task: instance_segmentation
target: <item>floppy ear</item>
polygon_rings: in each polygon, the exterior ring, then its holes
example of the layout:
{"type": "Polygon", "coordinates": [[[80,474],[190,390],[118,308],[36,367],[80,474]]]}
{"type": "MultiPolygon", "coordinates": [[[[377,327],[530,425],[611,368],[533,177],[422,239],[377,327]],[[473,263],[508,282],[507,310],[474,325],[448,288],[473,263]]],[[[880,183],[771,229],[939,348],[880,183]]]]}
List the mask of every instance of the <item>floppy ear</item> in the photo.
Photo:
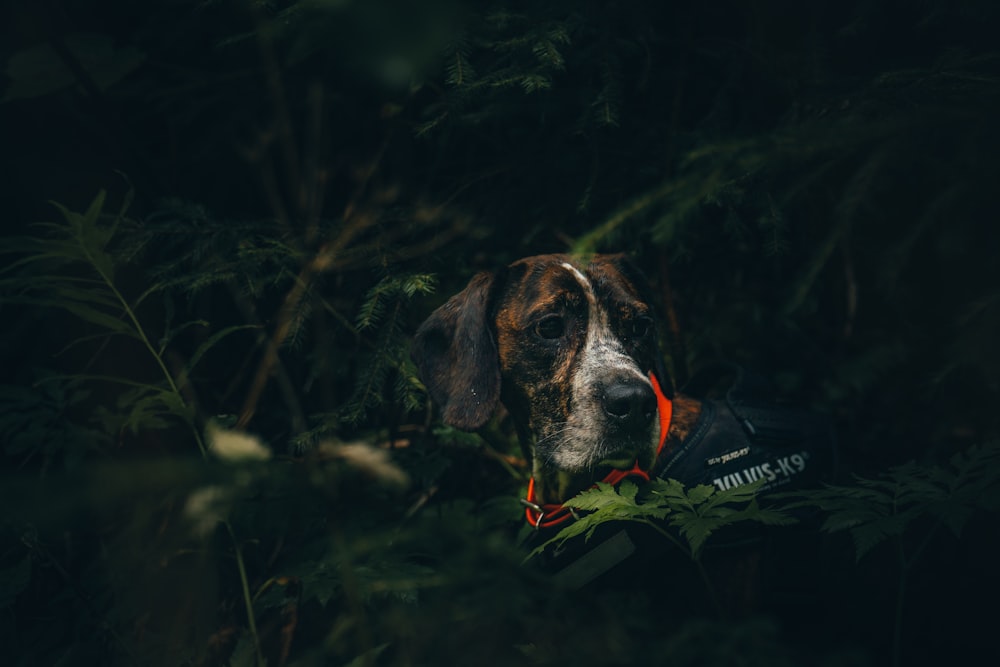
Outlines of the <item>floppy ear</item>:
{"type": "Polygon", "coordinates": [[[498,403],[500,390],[500,368],[499,355],[488,320],[490,298],[496,278],[492,273],[485,272],[475,275],[466,288],[432,313],[416,332],[411,353],[421,379],[427,388],[433,401],[441,407],[443,422],[463,430],[473,430],[480,427],[490,418],[498,403]]]}

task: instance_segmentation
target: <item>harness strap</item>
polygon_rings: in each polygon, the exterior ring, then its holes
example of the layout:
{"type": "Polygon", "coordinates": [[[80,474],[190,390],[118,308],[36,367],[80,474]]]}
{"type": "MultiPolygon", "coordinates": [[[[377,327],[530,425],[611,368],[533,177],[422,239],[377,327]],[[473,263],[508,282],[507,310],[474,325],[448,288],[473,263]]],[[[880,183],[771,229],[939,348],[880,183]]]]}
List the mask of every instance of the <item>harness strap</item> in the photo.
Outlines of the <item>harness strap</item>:
{"type": "Polygon", "coordinates": [[[705,396],[724,379],[731,378],[723,400],[752,441],[767,441],[778,444],[783,441],[798,442],[804,435],[815,434],[818,429],[827,430],[827,424],[818,422],[814,412],[785,405],[780,401],[774,385],[763,376],[731,362],[715,362],[704,367],[689,382],[685,388],[685,394],[693,396],[705,396]]]}
{"type": "MultiPolygon", "coordinates": [[[[529,524],[538,529],[560,525],[574,516],[574,509],[560,503],[538,504],[535,492],[535,481],[533,476],[529,481],[526,498],[521,501],[525,506],[525,517],[529,524]]],[[[672,401],[664,395],[654,374],[650,371],[649,376],[656,399],[660,425],[659,441],[654,462],[659,457],[667,438],[672,416],[672,401]]],[[[614,485],[629,477],[635,477],[647,482],[651,479],[649,472],[641,468],[637,460],[632,468],[626,470],[614,469],[600,481],[614,485]]]]}

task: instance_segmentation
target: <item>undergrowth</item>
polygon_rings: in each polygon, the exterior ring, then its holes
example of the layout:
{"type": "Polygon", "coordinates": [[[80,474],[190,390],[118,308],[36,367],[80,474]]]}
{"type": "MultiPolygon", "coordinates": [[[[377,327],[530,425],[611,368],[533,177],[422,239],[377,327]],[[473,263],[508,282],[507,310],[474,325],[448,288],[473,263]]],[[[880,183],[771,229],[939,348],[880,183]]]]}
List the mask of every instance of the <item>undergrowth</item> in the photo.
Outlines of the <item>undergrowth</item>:
{"type": "Polygon", "coordinates": [[[996,181],[1000,76],[994,3],[800,3],[779,8],[741,3],[469,3],[441,0],[388,10],[379,2],[125,3],[18,4],[8,21],[2,98],[5,235],[0,250],[2,504],[0,531],[0,660],[5,664],[239,665],[606,664],[937,664],[995,655],[992,620],[969,601],[996,597],[1000,328],[996,181]],[[651,280],[660,310],[662,353],[678,388],[702,365],[721,358],[761,369],[789,396],[833,416],[847,475],[831,485],[790,496],[657,483],[596,488],[572,500],[582,517],[525,562],[518,497],[530,468],[501,415],[477,435],[442,427],[408,359],[409,337],[422,319],[476,274],[533,252],[627,251],[651,280]],[[646,529],[664,555],[664,563],[600,590],[568,590],[543,571],[544,552],[583,545],[607,525],[646,529]],[[704,599],[727,594],[726,535],[743,528],[759,536],[765,585],[754,610],[724,615],[704,599]]]}
{"type": "MultiPolygon", "coordinates": [[[[405,334],[400,314],[408,301],[434,287],[430,276],[382,278],[366,291],[354,323],[342,324],[354,335],[373,334],[380,365],[361,372],[343,411],[309,418],[314,431],[286,436],[285,446],[233,428],[237,414],[208,417],[197,406],[200,364],[225,351],[225,341],[261,331],[258,323],[222,325],[206,319],[175,321],[173,313],[158,320],[159,331],[142,321],[167,285],[126,289],[121,279],[135,255],[118,253],[121,237],[140,227],[125,211],[105,215],[103,193],[81,214],[57,206],[63,221],[40,226],[38,235],[19,239],[6,250],[15,255],[0,283],[5,304],[57,308],[88,324],[86,335],[70,340],[63,351],[85,347],[98,367],[111,339],[131,340],[148,376],[116,376],[95,372],[42,376],[31,394],[3,389],[6,455],[48,471],[41,485],[19,476],[11,482],[32,509],[6,514],[5,533],[21,546],[7,552],[0,599],[12,611],[37,595],[49,569],[70,586],[58,612],[79,632],[94,632],[94,641],[74,645],[62,659],[101,655],[149,664],[166,651],[175,659],[254,665],[340,661],[377,664],[465,650],[466,637],[449,632],[450,644],[425,624],[428,613],[463,631],[510,616],[517,637],[531,636],[530,621],[543,596],[572,596],[521,559],[515,544],[517,506],[511,497],[445,501],[426,508],[448,463],[412,446],[394,451],[368,438],[350,443],[338,438],[368,410],[392,404],[413,412],[421,387],[400,351],[405,334]],[[50,531],[68,512],[93,515],[101,525],[118,527],[103,536],[79,534],[70,552],[52,542],[50,531]],[[121,451],[123,435],[146,436],[154,432],[169,438],[170,458],[150,458],[150,452],[121,451]],[[472,610],[460,600],[494,589],[500,608],[472,610]],[[182,638],[177,624],[184,609],[198,609],[199,626],[182,638]],[[203,334],[187,346],[187,362],[173,350],[191,329],[203,334]],[[154,608],[130,590],[159,590],[154,608]],[[106,397],[93,410],[85,410],[99,390],[106,397]],[[98,459],[76,450],[82,446],[101,453],[98,459]],[[142,623],[141,638],[127,628],[142,623]],[[323,618],[327,629],[308,627],[323,618]],[[82,557],[96,547],[101,557],[82,557]],[[211,608],[226,610],[213,620],[211,608]],[[117,503],[128,497],[127,513],[117,503]]],[[[892,655],[900,662],[907,579],[943,526],[957,539],[973,517],[1000,509],[999,449],[992,444],[956,454],[948,466],[897,465],[881,477],[767,498],[761,506],[755,483],[722,491],[707,485],[687,489],[675,480],[655,480],[641,488],[627,480],[617,487],[601,483],[567,502],[580,518],[534,549],[530,556],[591,535],[606,522],[640,523],[695,565],[721,619],[724,615],[711,574],[701,566],[702,553],[718,531],[753,522],[781,532],[804,507],[819,511],[823,533],[850,532],[857,560],[885,545],[895,545],[898,573],[892,655]]],[[[498,638],[496,664],[553,649],[498,638]]],[[[457,438],[451,446],[503,459],[501,454],[475,438],[457,438]]],[[[505,468],[517,481],[522,475],[507,463],[505,468]]],[[[37,648],[35,658],[55,657],[37,648]]]]}

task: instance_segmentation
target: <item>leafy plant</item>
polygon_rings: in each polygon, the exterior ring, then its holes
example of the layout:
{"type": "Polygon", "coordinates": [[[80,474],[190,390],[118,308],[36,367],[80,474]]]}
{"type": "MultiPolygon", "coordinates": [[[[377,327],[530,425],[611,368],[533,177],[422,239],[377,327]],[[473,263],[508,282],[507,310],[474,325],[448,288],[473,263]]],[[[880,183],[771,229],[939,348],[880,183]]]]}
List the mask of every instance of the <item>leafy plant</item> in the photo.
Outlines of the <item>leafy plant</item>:
{"type": "Polygon", "coordinates": [[[73,418],[74,408],[88,401],[93,392],[85,383],[71,378],[59,378],[47,374],[39,377],[29,390],[8,385],[0,385],[0,437],[5,443],[3,454],[22,465],[38,464],[43,471],[60,462],[66,469],[72,469],[95,453],[104,456],[109,455],[113,431],[109,432],[97,424],[83,424],[73,418]],[[37,456],[41,462],[33,461],[37,456]]]}
{"type": "MultiPolygon", "coordinates": [[[[474,274],[535,251],[628,251],[651,279],[670,334],[668,356],[679,388],[697,365],[721,356],[773,371],[785,391],[836,415],[847,470],[878,469],[997,437],[999,308],[995,185],[1000,147],[996,2],[945,3],[583,3],[322,1],[150,3],[75,2],[12,3],[10,26],[23,26],[4,62],[5,237],[0,245],[5,383],[0,390],[4,522],[0,525],[0,638],[5,664],[461,664],[632,664],[647,654],[673,664],[880,664],[879,619],[864,616],[867,602],[895,592],[895,578],[855,576],[897,547],[906,558],[907,649],[941,665],[991,646],[990,622],[961,596],[991,585],[995,459],[970,450],[970,460],[845,482],[815,510],[843,540],[831,540],[831,588],[845,581],[871,590],[825,591],[815,643],[801,637],[797,603],[779,602],[773,623],[663,624],[664,602],[638,587],[613,596],[560,593],[517,563],[513,502],[525,465],[502,418],[480,437],[437,427],[404,351],[408,335],[439,298],[424,299],[434,274],[446,298],[474,274]],[[47,197],[66,203],[116,169],[137,185],[135,202],[68,204],[51,225],[20,229],[47,197]],[[379,481],[391,462],[412,482],[407,491],[379,481]],[[940,610],[949,616],[929,633],[909,622],[940,610]],[[239,427],[214,440],[205,423],[239,427]],[[962,577],[933,576],[960,563],[962,577]]],[[[751,505],[696,489],[653,492],[605,489],[608,517],[635,522],[646,509],[664,544],[709,569],[711,548],[751,505]]]]}
{"type": "Polygon", "coordinates": [[[803,499],[789,503],[788,507],[813,507],[821,509],[825,517],[821,528],[828,533],[848,532],[853,541],[856,560],[860,560],[873,549],[889,540],[900,541],[910,530],[920,533],[916,548],[901,563],[906,570],[913,563],[941,527],[947,528],[957,539],[975,511],[1000,511],[1000,445],[994,443],[970,448],[953,456],[949,466],[921,465],[911,462],[892,468],[875,480],[856,476],[853,485],[833,485],[792,495],[803,499]]]}
{"type": "Polygon", "coordinates": [[[359,332],[376,332],[374,348],[357,378],[354,396],[345,406],[341,419],[351,422],[357,422],[368,409],[382,405],[388,400],[408,410],[418,410],[426,398],[409,361],[409,340],[403,328],[404,320],[403,315],[406,304],[417,295],[425,295],[434,291],[436,282],[432,276],[424,274],[386,276],[369,290],[357,316],[356,325],[359,332]],[[390,372],[394,372],[395,382],[388,393],[385,385],[390,372]]]}
{"type": "Polygon", "coordinates": [[[628,480],[623,481],[618,487],[602,482],[566,501],[565,505],[586,513],[536,548],[531,555],[539,553],[552,544],[557,545],[581,534],[588,540],[599,525],[607,521],[632,521],[649,526],[687,554],[693,560],[697,562],[709,537],[723,528],[748,521],[769,525],[787,525],[795,521],[780,509],[760,507],[756,497],[763,480],[723,490],[711,485],[698,485],[687,490],[680,481],[655,479],[651,481],[640,497],[638,485],[628,480]],[[664,525],[677,529],[682,541],[673,533],[665,529],[664,525]]]}
{"type": "Polygon", "coordinates": [[[954,454],[947,465],[919,465],[913,462],[893,467],[874,480],[855,475],[853,485],[831,485],[818,489],[783,495],[792,500],[785,506],[791,509],[801,507],[818,508],[824,518],[821,529],[828,533],[848,532],[852,538],[856,562],[883,544],[894,544],[898,573],[893,648],[894,662],[899,665],[902,637],[902,628],[908,578],[928,546],[943,527],[957,539],[976,512],[1000,512],[1000,443],[991,443],[954,454]]]}
{"type": "MultiPolygon", "coordinates": [[[[163,417],[176,419],[187,426],[203,456],[206,450],[192,408],[185,399],[175,376],[167,367],[164,342],[158,342],[139,319],[137,309],[155,290],[149,290],[131,299],[126,297],[120,286],[121,261],[113,252],[112,245],[122,228],[132,223],[125,216],[131,197],[130,193],[117,214],[104,215],[105,192],[101,190],[84,213],[73,212],[56,203],[64,221],[37,225],[49,235],[15,238],[2,251],[17,256],[1,273],[7,276],[0,280],[0,299],[8,303],[63,310],[91,325],[95,332],[69,342],[72,347],[91,340],[121,337],[139,342],[160,372],[159,380],[145,381],[109,376],[75,375],[73,379],[108,382],[126,387],[118,402],[121,413],[113,415],[103,408],[96,416],[109,431],[128,429],[135,432],[144,427],[163,428],[163,417]],[[110,428],[115,421],[117,428],[110,428]]],[[[213,338],[199,349],[180,373],[186,377],[200,358],[219,338],[213,338]]],[[[180,327],[201,324],[189,321],[180,327]]]]}
{"type": "MultiPolygon", "coordinates": [[[[146,227],[127,217],[128,199],[117,214],[104,213],[105,195],[102,191],[82,214],[58,205],[63,221],[38,225],[44,234],[14,238],[3,250],[14,258],[0,278],[0,298],[8,307],[67,312],[87,327],[82,335],[66,334],[64,351],[82,349],[92,355],[90,366],[104,367],[120,349],[135,350],[149,363],[115,371],[42,375],[32,393],[12,387],[0,388],[0,402],[9,409],[0,420],[6,454],[28,462],[41,451],[47,463],[57,447],[84,478],[103,490],[76,500],[104,517],[114,513],[108,508],[125,497],[161,490],[176,509],[155,508],[164,515],[163,529],[172,542],[166,551],[223,552],[233,568],[223,578],[230,581],[232,604],[244,612],[232,659],[260,665],[265,663],[265,630],[257,621],[273,608],[256,602],[270,584],[262,585],[256,545],[264,538],[280,541],[290,534],[283,520],[270,524],[256,513],[252,499],[264,496],[272,504],[267,513],[281,517],[282,497],[292,488],[288,470],[269,471],[251,464],[271,458],[275,447],[243,432],[226,430],[236,419],[230,415],[207,421],[195,398],[208,376],[202,365],[233,333],[264,328],[253,317],[256,306],[249,297],[266,298],[268,280],[289,286],[274,335],[257,339],[272,354],[264,369],[273,370],[279,345],[293,352],[311,306],[329,306],[317,288],[321,264],[338,256],[326,245],[310,259],[268,235],[236,247],[236,258],[225,255],[233,250],[211,237],[179,236],[196,246],[198,252],[178,255],[150,269],[151,284],[134,283],[140,257],[163,257],[166,245],[184,242],[164,233],[170,244],[159,242],[151,229],[163,231],[161,221],[146,227]],[[113,477],[121,470],[94,470],[92,453],[112,455],[111,438],[129,433],[140,443],[181,424],[202,453],[202,466],[186,471],[169,485],[147,474],[144,492],[113,477]],[[192,308],[176,308],[179,295],[195,298],[236,283],[250,285],[249,294],[229,290],[251,322],[229,323],[222,317],[184,319],[192,308]],[[212,461],[228,461],[239,472],[219,474],[212,461]],[[289,280],[296,261],[307,265],[296,279],[289,280]],[[151,380],[143,375],[148,367],[160,373],[151,380]],[[101,400],[94,401],[95,386],[101,389],[101,400]],[[89,426],[76,424],[81,415],[89,426]]],[[[340,321],[367,358],[358,375],[356,396],[325,425],[308,443],[319,458],[348,462],[332,466],[332,480],[313,470],[310,485],[325,483],[333,493],[351,480],[338,471],[354,465],[364,476],[379,478],[392,472],[398,481],[408,479],[392,462],[388,452],[362,443],[334,446],[315,442],[349,422],[357,425],[365,410],[397,400],[404,410],[422,407],[423,393],[406,356],[405,307],[414,296],[433,290],[434,280],[426,274],[391,274],[387,269],[383,278],[357,304],[356,324],[340,321]],[[391,375],[397,390],[383,395],[391,375]]],[[[406,596],[443,578],[405,555],[393,556],[388,540],[366,541],[371,525],[391,527],[403,506],[381,502],[378,511],[361,510],[356,524],[346,518],[333,548],[315,554],[268,580],[294,577],[321,606],[357,597],[362,589],[406,596]],[[335,576],[324,589],[325,576],[333,569],[335,576]]],[[[26,558],[4,571],[10,590],[5,605],[31,592],[26,558]]],[[[129,614],[129,599],[99,603],[80,595],[98,618],[129,614]]],[[[25,544],[37,558],[58,562],[41,538],[25,544]]],[[[324,502],[296,512],[323,526],[324,502]]],[[[133,655],[132,640],[119,632],[110,651],[133,655]]],[[[140,563],[120,568],[138,579],[160,576],[140,563]]],[[[133,557],[110,546],[110,556],[92,561],[96,567],[109,558],[130,561],[133,557]]],[[[48,497],[52,507],[70,507],[62,489],[48,497]]],[[[298,403],[299,390],[287,384],[286,401],[298,403]]],[[[175,467],[161,461],[160,469],[168,478],[175,467]]],[[[137,536],[121,528],[114,541],[137,536]]],[[[150,639],[139,652],[151,651],[157,640],[150,639]]],[[[367,616],[357,607],[356,625],[367,616]]],[[[27,518],[47,522],[49,513],[27,518]]],[[[296,487],[299,500],[309,495],[296,487]]],[[[74,575],[60,570],[68,583],[74,575]]]]}
{"type": "Polygon", "coordinates": [[[653,479],[639,495],[639,486],[626,479],[618,487],[602,482],[566,501],[565,505],[581,512],[578,518],[532,551],[529,557],[536,555],[553,545],[558,545],[581,535],[588,541],[599,526],[610,521],[624,521],[638,523],[650,528],[688,556],[696,566],[708,591],[720,609],[712,583],[701,563],[703,548],[712,535],[725,528],[747,522],[753,522],[765,525],[788,525],[795,521],[780,509],[759,506],[757,493],[764,480],[723,490],[711,485],[698,485],[686,490],[682,483],[674,479],[653,479]]]}

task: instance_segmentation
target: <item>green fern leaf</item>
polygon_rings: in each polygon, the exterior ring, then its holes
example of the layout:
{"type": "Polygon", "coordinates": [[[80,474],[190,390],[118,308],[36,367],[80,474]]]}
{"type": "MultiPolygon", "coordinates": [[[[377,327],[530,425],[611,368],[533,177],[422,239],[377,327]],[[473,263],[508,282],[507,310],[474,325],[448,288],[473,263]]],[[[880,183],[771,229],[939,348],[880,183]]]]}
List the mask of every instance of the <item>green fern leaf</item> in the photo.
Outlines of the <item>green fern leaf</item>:
{"type": "Polygon", "coordinates": [[[559,543],[582,534],[588,539],[600,524],[610,520],[639,522],[654,526],[665,524],[677,530],[686,542],[689,555],[697,561],[704,545],[711,536],[722,528],[742,522],[755,522],[767,525],[786,525],[795,521],[780,509],[760,508],[755,497],[764,480],[742,487],[721,491],[710,485],[699,485],[687,490],[679,481],[655,479],[647,485],[649,492],[644,498],[638,495],[639,487],[627,479],[617,488],[602,482],[567,501],[565,505],[586,513],[532,552],[539,553],[552,543],[559,543]]]}
{"type": "Polygon", "coordinates": [[[261,325],[234,325],[222,329],[214,333],[198,346],[187,363],[185,370],[189,373],[195,368],[205,354],[212,349],[224,338],[234,333],[250,329],[261,330],[261,325]]]}
{"type": "Polygon", "coordinates": [[[1000,448],[994,443],[983,447],[974,447],[952,457],[949,466],[920,466],[912,462],[893,467],[877,479],[855,478],[855,486],[834,486],[792,494],[797,499],[788,504],[788,508],[810,506],[818,508],[827,514],[820,528],[830,533],[849,531],[855,546],[855,556],[858,561],[886,540],[901,538],[911,527],[925,519],[931,519],[946,527],[955,537],[960,537],[962,531],[977,510],[996,511],[1000,502],[1000,475],[995,464],[999,457],[1000,448]]]}
{"type": "Polygon", "coordinates": [[[566,501],[565,505],[580,510],[593,511],[615,509],[626,509],[631,510],[639,508],[635,500],[639,488],[633,483],[625,479],[617,491],[613,485],[603,482],[598,482],[593,489],[589,489],[566,501]]]}
{"type": "Polygon", "coordinates": [[[850,533],[855,549],[855,561],[860,562],[863,557],[873,549],[887,539],[890,535],[874,523],[867,523],[851,529],[850,533]]]}
{"type": "Polygon", "coordinates": [[[62,308],[77,317],[100,327],[108,332],[119,335],[123,335],[134,338],[139,338],[133,327],[119,316],[109,314],[85,304],[81,303],[43,299],[34,299],[32,304],[44,307],[62,308]]]}
{"type": "Polygon", "coordinates": [[[582,534],[588,541],[599,526],[608,521],[638,521],[663,520],[669,512],[669,508],[653,505],[642,505],[637,500],[638,488],[635,483],[625,479],[617,488],[605,482],[599,482],[593,487],[566,501],[566,506],[580,511],[576,519],[554,536],[532,551],[529,557],[542,552],[551,544],[560,544],[582,534]]]}

